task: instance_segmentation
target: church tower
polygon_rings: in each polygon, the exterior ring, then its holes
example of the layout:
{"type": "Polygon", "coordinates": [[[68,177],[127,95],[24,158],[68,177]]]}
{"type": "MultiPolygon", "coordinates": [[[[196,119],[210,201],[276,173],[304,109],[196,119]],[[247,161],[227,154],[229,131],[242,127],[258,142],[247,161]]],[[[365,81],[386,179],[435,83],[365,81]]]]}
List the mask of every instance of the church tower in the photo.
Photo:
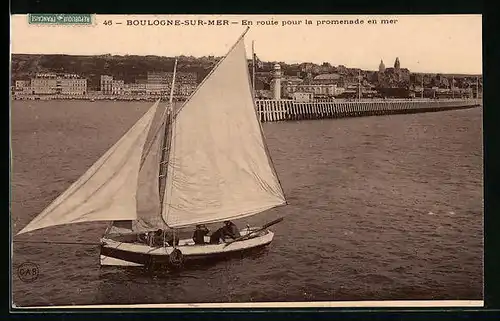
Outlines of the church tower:
{"type": "Polygon", "coordinates": [[[379,67],[379,72],[382,73],[385,71],[385,66],[383,62],[383,60],[381,60],[379,67]]]}
{"type": "Polygon", "coordinates": [[[398,82],[401,81],[402,76],[401,78],[400,62],[398,57],[397,57],[394,64],[394,68],[396,79],[398,82]]]}
{"type": "Polygon", "coordinates": [[[397,57],[394,64],[394,69],[397,71],[399,71],[400,67],[400,62],[398,57],[397,57]]]}

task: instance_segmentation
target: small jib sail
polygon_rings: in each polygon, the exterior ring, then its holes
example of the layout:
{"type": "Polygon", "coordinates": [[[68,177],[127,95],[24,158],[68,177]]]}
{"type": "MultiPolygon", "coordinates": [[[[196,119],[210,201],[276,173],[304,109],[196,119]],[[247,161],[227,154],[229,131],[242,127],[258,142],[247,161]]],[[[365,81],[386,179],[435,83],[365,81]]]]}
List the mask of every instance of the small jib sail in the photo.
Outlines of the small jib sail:
{"type": "Polygon", "coordinates": [[[213,223],[250,216],[278,206],[286,204],[284,193],[268,153],[260,123],[257,118],[243,38],[247,30],[191,96],[178,110],[173,110],[171,105],[163,112],[158,125],[152,124],[158,109],[159,100],[146,113],[122,138],[78,180],[18,234],[50,226],[89,221],[112,221],[114,230],[150,230],[156,228],[179,228],[202,223],[213,223]]]}
{"type": "Polygon", "coordinates": [[[117,143],[113,146],[82,176],[57,198],[40,214],[17,234],[25,233],[37,229],[58,225],[95,221],[137,220],[137,213],[136,198],[138,186],[138,178],[141,162],[143,147],[159,102],[158,100],[117,143]]]}

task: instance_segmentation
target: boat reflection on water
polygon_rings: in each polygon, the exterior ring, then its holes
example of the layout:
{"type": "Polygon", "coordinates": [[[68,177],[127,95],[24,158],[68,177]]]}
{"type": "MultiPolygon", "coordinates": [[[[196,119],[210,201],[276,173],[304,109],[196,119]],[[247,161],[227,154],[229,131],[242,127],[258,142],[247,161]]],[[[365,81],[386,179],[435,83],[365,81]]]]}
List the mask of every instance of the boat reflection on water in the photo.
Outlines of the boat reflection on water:
{"type": "Polygon", "coordinates": [[[231,302],[235,300],[236,290],[234,286],[234,279],[240,277],[232,270],[246,266],[250,267],[254,264],[267,260],[270,248],[266,247],[248,249],[243,252],[239,252],[197,261],[181,269],[173,270],[159,266],[154,269],[149,269],[145,267],[115,266],[101,266],[98,278],[98,284],[91,304],[101,304],[105,302],[109,304],[157,304],[180,303],[202,303],[206,301],[202,298],[211,297],[210,302],[215,303],[231,302]]]}

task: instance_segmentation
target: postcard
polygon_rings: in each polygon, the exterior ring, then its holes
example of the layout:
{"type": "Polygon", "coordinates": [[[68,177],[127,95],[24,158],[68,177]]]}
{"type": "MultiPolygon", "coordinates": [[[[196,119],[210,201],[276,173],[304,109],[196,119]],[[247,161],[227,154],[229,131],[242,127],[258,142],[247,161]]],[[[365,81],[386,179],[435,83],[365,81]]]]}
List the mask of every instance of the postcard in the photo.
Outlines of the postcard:
{"type": "Polygon", "coordinates": [[[483,265],[482,19],[480,15],[118,15],[35,14],[11,16],[11,297],[13,309],[87,307],[202,307],[483,307],[483,265]]]}

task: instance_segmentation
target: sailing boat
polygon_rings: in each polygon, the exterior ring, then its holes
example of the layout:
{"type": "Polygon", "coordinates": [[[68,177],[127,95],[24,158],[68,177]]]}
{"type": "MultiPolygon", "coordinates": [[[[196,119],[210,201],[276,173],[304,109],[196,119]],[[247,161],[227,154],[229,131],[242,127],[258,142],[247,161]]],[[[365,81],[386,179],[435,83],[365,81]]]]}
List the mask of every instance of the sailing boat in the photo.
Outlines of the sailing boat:
{"type": "Polygon", "coordinates": [[[179,239],[180,229],[248,217],[287,203],[267,148],[260,123],[257,116],[247,63],[244,39],[247,29],[178,111],[170,105],[162,112],[159,108],[160,99],[134,124],[124,136],[101,157],[92,167],[24,228],[18,234],[57,225],[96,221],[109,221],[110,225],[101,239],[100,265],[147,266],[153,262],[178,267],[190,261],[266,246],[273,240],[274,233],[267,228],[279,222],[282,218],[259,227],[245,227],[238,238],[213,244],[196,245],[192,239],[179,239]],[[159,247],[140,237],[159,229],[163,230],[164,242],[159,247]],[[161,115],[158,126],[152,126],[156,114],[161,115]],[[166,233],[173,235],[173,242],[166,242],[166,233]]]}

